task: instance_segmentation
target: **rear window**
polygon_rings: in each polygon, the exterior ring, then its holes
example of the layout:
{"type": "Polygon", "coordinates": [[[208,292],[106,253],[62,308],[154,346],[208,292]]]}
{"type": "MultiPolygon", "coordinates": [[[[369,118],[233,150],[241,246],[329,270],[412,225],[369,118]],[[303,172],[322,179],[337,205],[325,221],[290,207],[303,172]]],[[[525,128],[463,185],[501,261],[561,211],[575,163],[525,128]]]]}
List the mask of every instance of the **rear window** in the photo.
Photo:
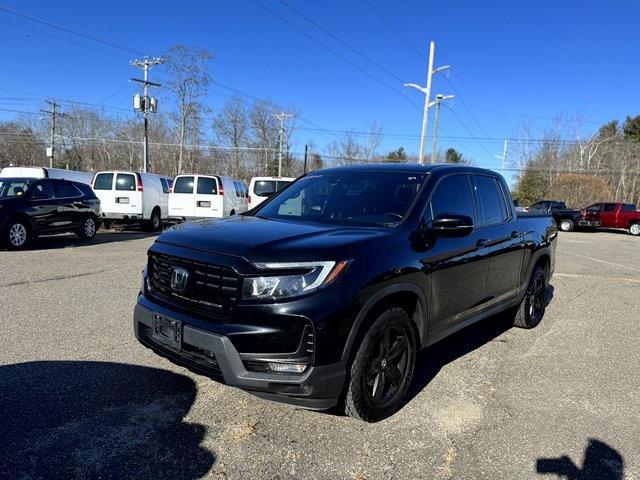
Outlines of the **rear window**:
{"type": "Polygon", "coordinates": [[[116,190],[127,191],[136,191],[136,184],[134,175],[130,174],[117,174],[116,181],[116,190]]]}
{"type": "Polygon", "coordinates": [[[217,182],[215,178],[207,177],[199,177],[197,187],[197,193],[204,195],[217,195],[217,182]]]}
{"type": "Polygon", "coordinates": [[[497,184],[496,180],[492,176],[476,175],[474,177],[478,195],[482,209],[483,225],[491,225],[501,223],[507,219],[506,209],[504,203],[504,198],[502,193],[497,184]]]}
{"type": "Polygon", "coordinates": [[[175,180],[173,190],[174,193],[190,193],[190,194],[194,192],[194,177],[189,176],[187,177],[180,177],[175,180]]]}
{"type": "Polygon", "coordinates": [[[111,190],[113,182],[113,173],[100,173],[96,175],[94,182],[94,190],[111,190]]]}
{"type": "Polygon", "coordinates": [[[81,192],[72,184],[64,182],[52,182],[53,191],[56,198],[71,198],[81,196],[81,192]]]}
{"type": "Polygon", "coordinates": [[[87,196],[91,198],[94,198],[95,196],[89,185],[81,183],[74,183],[73,185],[81,191],[83,195],[87,196]]]}
{"type": "Polygon", "coordinates": [[[277,191],[277,182],[274,180],[260,180],[255,182],[254,187],[254,191],[255,195],[259,196],[263,196],[267,197],[273,194],[277,191]]]}

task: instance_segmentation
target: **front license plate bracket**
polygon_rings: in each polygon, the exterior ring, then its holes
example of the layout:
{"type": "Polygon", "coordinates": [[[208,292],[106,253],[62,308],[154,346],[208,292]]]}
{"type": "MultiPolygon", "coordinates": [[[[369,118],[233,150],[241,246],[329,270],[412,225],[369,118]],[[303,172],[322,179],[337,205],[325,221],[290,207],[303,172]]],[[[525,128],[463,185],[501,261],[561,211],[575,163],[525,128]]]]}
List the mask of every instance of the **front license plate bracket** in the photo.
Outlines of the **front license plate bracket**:
{"type": "Polygon", "coordinates": [[[180,321],[167,318],[154,313],[153,318],[152,335],[154,339],[166,345],[177,349],[181,349],[182,330],[182,326],[180,321]]]}

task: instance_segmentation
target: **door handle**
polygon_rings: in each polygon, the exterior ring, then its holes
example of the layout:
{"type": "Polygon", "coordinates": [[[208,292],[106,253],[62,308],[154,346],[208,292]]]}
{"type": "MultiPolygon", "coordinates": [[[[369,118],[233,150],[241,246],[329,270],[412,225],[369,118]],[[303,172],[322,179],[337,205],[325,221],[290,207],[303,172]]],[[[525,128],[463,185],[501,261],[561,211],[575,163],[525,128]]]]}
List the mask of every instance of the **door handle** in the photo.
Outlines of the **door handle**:
{"type": "Polygon", "coordinates": [[[479,239],[476,243],[476,247],[480,248],[485,246],[491,242],[487,239],[479,239]]]}
{"type": "Polygon", "coordinates": [[[511,238],[518,238],[520,236],[520,232],[515,230],[511,232],[511,238]]]}

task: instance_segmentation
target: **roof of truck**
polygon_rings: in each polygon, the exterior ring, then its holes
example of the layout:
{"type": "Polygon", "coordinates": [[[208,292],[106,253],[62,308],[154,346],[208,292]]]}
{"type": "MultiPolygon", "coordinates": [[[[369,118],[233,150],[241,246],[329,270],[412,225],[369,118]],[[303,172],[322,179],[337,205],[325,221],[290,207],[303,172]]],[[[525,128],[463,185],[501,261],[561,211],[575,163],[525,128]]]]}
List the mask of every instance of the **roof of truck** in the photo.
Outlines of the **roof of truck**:
{"type": "Polygon", "coordinates": [[[374,171],[406,171],[419,173],[440,172],[442,173],[459,171],[460,172],[497,174],[494,171],[487,169],[466,165],[442,163],[434,164],[400,163],[392,163],[381,163],[361,164],[347,165],[325,169],[324,171],[362,170],[374,171]]]}

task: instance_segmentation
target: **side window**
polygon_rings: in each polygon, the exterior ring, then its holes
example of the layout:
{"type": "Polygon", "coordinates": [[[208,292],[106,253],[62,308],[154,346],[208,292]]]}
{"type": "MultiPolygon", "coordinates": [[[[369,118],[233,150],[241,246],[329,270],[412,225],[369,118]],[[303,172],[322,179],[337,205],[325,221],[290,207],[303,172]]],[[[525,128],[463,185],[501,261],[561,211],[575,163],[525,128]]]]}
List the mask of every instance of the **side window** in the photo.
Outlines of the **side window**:
{"type": "Polygon", "coordinates": [[[185,176],[183,177],[179,177],[175,180],[173,188],[174,193],[185,193],[192,194],[194,191],[194,177],[190,176],[185,176]]]}
{"type": "Polygon", "coordinates": [[[94,182],[94,187],[93,185],[94,190],[111,190],[113,182],[113,173],[100,173],[95,176],[94,182]]]}
{"type": "Polygon", "coordinates": [[[466,215],[474,219],[474,204],[473,197],[467,175],[460,174],[447,177],[440,181],[433,194],[425,215],[428,220],[435,218],[440,215],[451,214],[466,215]]]}
{"type": "Polygon", "coordinates": [[[116,178],[116,182],[115,189],[121,191],[136,191],[136,183],[134,175],[130,174],[117,174],[116,178]]]}
{"type": "Polygon", "coordinates": [[[632,212],[636,211],[636,205],[634,204],[623,204],[621,210],[621,211],[628,212],[632,212]]]}
{"type": "Polygon", "coordinates": [[[241,197],[241,193],[239,184],[237,184],[239,183],[235,181],[233,182],[236,195],[237,198],[241,197]]]}
{"type": "Polygon", "coordinates": [[[480,202],[482,214],[482,222],[484,226],[498,224],[507,220],[506,210],[504,206],[504,198],[502,193],[498,186],[494,177],[483,175],[474,175],[474,179],[476,187],[476,191],[480,202]]]}
{"type": "Polygon", "coordinates": [[[164,178],[160,178],[161,186],[162,184],[162,189],[164,194],[168,194],[169,192],[169,186],[166,179],[164,178]]]}
{"type": "Polygon", "coordinates": [[[603,212],[615,212],[616,208],[616,204],[605,204],[603,210],[603,212]]]}
{"type": "Polygon", "coordinates": [[[52,183],[54,195],[57,198],[72,198],[76,197],[81,196],[81,192],[74,186],[70,183],[58,181],[52,183]]]}
{"type": "Polygon", "coordinates": [[[217,195],[217,183],[215,178],[207,177],[199,177],[197,185],[197,193],[204,195],[217,195]]]}
{"type": "Polygon", "coordinates": [[[51,199],[53,196],[52,190],[49,182],[45,181],[41,181],[37,183],[32,187],[33,192],[31,197],[34,199],[51,199]]]}

